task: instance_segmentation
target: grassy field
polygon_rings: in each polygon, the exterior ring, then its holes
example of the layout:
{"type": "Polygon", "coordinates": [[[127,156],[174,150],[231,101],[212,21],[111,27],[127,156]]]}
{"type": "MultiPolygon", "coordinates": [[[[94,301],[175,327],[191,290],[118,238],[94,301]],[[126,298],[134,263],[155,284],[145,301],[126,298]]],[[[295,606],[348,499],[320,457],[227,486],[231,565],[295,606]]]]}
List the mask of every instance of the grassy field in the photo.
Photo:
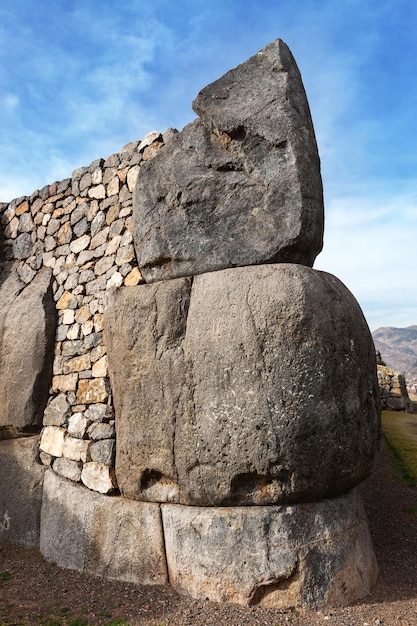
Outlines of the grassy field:
{"type": "Polygon", "coordinates": [[[397,468],[408,485],[413,487],[417,487],[417,414],[411,414],[394,411],[382,411],[382,433],[388,445],[394,452],[397,460],[397,468]]]}

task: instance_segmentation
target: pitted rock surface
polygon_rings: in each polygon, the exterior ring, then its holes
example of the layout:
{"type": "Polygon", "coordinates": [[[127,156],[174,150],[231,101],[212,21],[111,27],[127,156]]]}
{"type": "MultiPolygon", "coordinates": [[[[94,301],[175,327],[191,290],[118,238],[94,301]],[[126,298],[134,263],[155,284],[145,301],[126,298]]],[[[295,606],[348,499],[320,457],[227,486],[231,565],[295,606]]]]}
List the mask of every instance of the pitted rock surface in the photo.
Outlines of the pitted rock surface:
{"type": "Polygon", "coordinates": [[[3,280],[0,289],[0,440],[35,433],[41,431],[43,413],[47,403],[49,390],[52,378],[52,369],[56,322],[56,314],[53,298],[51,280],[51,269],[43,268],[29,285],[19,292],[22,287],[17,275],[16,268],[12,264],[2,275],[3,280]]]}
{"type": "Polygon", "coordinates": [[[291,262],[311,266],[322,247],[323,225],[323,200],[319,158],[308,104],[298,68],[287,46],[280,40],[275,40],[253,57],[201,91],[192,106],[200,118],[175,135],[150,163],[141,168],[134,194],[134,225],[135,245],[139,268],[146,283],[232,267],[279,262],[291,262]]]}
{"type": "Polygon", "coordinates": [[[368,594],[379,574],[365,512],[359,495],[354,491],[340,497],[315,503],[289,506],[231,507],[189,507],[167,504],[161,506],[170,583],[179,593],[198,599],[208,599],[215,602],[233,602],[245,605],[257,605],[286,609],[299,606],[343,606],[368,594]]]}
{"type": "Polygon", "coordinates": [[[346,287],[334,276],[292,263],[231,269],[197,276],[193,279],[180,279],[124,289],[116,294],[105,315],[105,325],[108,330],[108,358],[116,412],[117,437],[116,474],[122,493],[129,498],[206,506],[293,503],[319,500],[346,492],[370,473],[379,438],[379,398],[373,342],[360,308],[346,287]]]}

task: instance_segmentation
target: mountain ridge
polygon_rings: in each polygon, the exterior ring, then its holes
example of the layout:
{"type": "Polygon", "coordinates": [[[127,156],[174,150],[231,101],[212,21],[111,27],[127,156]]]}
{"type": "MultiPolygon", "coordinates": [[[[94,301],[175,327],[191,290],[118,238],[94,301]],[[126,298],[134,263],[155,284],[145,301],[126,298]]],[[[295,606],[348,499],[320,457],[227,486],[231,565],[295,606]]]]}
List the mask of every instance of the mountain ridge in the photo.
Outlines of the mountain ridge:
{"type": "Polygon", "coordinates": [[[381,327],[372,332],[372,335],[376,349],[380,351],[383,360],[387,366],[399,372],[403,373],[408,384],[417,380],[417,325],[412,325],[404,328],[390,327],[381,327]]]}

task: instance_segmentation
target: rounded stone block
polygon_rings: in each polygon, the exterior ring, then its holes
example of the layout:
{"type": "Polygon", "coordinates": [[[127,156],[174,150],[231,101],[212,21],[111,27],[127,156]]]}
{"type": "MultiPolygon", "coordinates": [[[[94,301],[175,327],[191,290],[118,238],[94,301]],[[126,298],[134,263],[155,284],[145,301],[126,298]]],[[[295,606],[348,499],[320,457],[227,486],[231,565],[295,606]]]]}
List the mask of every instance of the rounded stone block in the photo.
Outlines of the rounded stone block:
{"type": "Polygon", "coordinates": [[[162,505],[162,512],[168,568],[171,585],[181,594],[197,599],[207,599],[217,602],[231,602],[244,605],[259,605],[272,608],[287,609],[304,606],[309,608],[344,606],[367,595],[377,580],[378,570],[363,504],[358,494],[353,492],[337,498],[316,503],[286,506],[205,508],[166,504],[162,505]]]}
{"type": "Polygon", "coordinates": [[[373,341],[359,305],[344,285],[334,276],[293,263],[239,268],[200,275],[190,281],[179,279],[124,290],[116,294],[106,313],[109,366],[116,411],[117,444],[116,467],[118,483],[124,495],[141,500],[176,502],[204,506],[236,506],[240,505],[309,502],[346,493],[370,473],[380,434],[379,395],[373,341]]]}

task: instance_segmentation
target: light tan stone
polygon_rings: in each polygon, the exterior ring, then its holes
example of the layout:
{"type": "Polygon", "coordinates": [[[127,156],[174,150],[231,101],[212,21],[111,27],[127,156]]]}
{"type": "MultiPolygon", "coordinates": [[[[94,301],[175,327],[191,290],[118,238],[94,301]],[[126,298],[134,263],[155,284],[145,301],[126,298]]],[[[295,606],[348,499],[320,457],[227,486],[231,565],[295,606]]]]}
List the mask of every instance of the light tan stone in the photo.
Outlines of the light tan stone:
{"type": "Polygon", "coordinates": [[[91,313],[88,305],[84,305],[78,310],[77,311],[75,315],[75,319],[78,323],[82,324],[91,318],[91,313]]]}
{"type": "Polygon", "coordinates": [[[99,167],[92,172],[92,183],[93,185],[97,185],[101,183],[102,181],[103,176],[102,175],[102,169],[99,167]]]}
{"type": "Polygon", "coordinates": [[[64,291],[64,292],[59,299],[56,304],[56,308],[59,310],[70,308],[71,309],[75,309],[77,306],[78,302],[78,298],[71,293],[67,291],[64,291]]]}
{"type": "Polygon", "coordinates": [[[120,183],[120,179],[116,175],[109,183],[107,187],[107,194],[109,197],[113,195],[116,195],[119,191],[120,183]]]}
{"type": "Polygon", "coordinates": [[[78,385],[77,396],[77,403],[82,404],[100,403],[106,401],[108,397],[108,387],[105,378],[93,378],[95,379],[80,380],[78,385]]]}
{"type": "Polygon", "coordinates": [[[90,369],[91,365],[90,353],[86,353],[88,354],[81,355],[67,361],[63,365],[63,373],[68,374],[81,371],[90,369]]]}
{"type": "Polygon", "coordinates": [[[74,240],[70,243],[70,250],[75,254],[77,254],[83,250],[84,250],[89,246],[91,241],[91,237],[86,234],[74,240]]]}
{"type": "Polygon", "coordinates": [[[108,289],[119,287],[123,284],[123,277],[120,273],[116,271],[107,282],[106,287],[108,289]]]}
{"type": "Polygon", "coordinates": [[[43,429],[40,444],[40,449],[45,452],[55,457],[59,457],[63,456],[64,442],[66,432],[64,428],[53,426],[48,426],[43,429]]]}
{"type": "Polygon", "coordinates": [[[126,181],[126,177],[129,170],[129,167],[125,167],[125,168],[118,170],[117,173],[118,177],[122,184],[126,181]]]}
{"type": "Polygon", "coordinates": [[[90,249],[93,250],[99,247],[105,243],[106,242],[109,230],[108,226],[103,229],[101,229],[93,236],[91,240],[90,249]]]}
{"type": "Polygon", "coordinates": [[[143,152],[143,159],[144,161],[151,160],[159,151],[163,145],[162,141],[161,143],[156,141],[151,145],[145,148],[143,152]]]}
{"type": "Polygon", "coordinates": [[[63,456],[71,460],[78,461],[87,462],[90,458],[89,453],[90,441],[77,438],[69,436],[67,436],[64,441],[63,456]]]}
{"type": "Polygon", "coordinates": [[[119,212],[119,205],[117,204],[113,204],[115,205],[110,206],[107,213],[106,217],[106,221],[107,225],[109,225],[113,223],[115,219],[117,219],[119,212]]]}
{"type": "Polygon", "coordinates": [[[99,184],[99,185],[92,187],[88,190],[88,195],[90,198],[97,199],[103,199],[106,197],[106,193],[105,188],[103,184],[99,184]]]}
{"type": "Polygon", "coordinates": [[[107,272],[114,264],[114,256],[105,256],[101,258],[97,261],[97,262],[94,269],[96,276],[99,276],[107,272]]]}
{"type": "Polygon", "coordinates": [[[129,191],[133,193],[134,188],[136,183],[139,172],[140,167],[141,166],[137,165],[130,169],[127,175],[127,184],[129,191]]]}
{"type": "Polygon", "coordinates": [[[145,135],[141,141],[139,145],[137,150],[138,152],[142,152],[146,147],[150,145],[154,142],[157,141],[161,141],[162,137],[161,133],[157,131],[151,131],[145,135]]]}
{"type": "Polygon", "coordinates": [[[69,221],[66,221],[61,227],[58,231],[57,236],[58,241],[60,245],[66,244],[70,242],[72,237],[72,232],[71,225],[69,221]]]}
{"type": "Polygon", "coordinates": [[[83,439],[83,438],[90,423],[88,419],[80,412],[75,412],[68,420],[68,434],[72,437],[83,439]]]}
{"type": "Polygon", "coordinates": [[[117,250],[120,244],[121,239],[121,235],[116,235],[116,236],[112,238],[110,242],[107,245],[105,255],[107,256],[114,255],[114,254],[117,250]]]}
{"type": "Polygon", "coordinates": [[[94,328],[95,332],[99,332],[103,330],[104,324],[103,325],[104,316],[102,313],[99,313],[95,314],[93,319],[94,323],[94,328]]]}
{"type": "Polygon", "coordinates": [[[15,216],[6,226],[4,230],[5,237],[8,238],[12,239],[16,238],[18,230],[19,225],[19,221],[17,217],[15,216]]]}
{"type": "Polygon", "coordinates": [[[119,247],[116,256],[116,264],[120,266],[126,263],[130,262],[135,258],[135,254],[134,249],[132,244],[127,245],[119,247]]]}
{"type": "Polygon", "coordinates": [[[15,212],[17,217],[21,215],[29,210],[29,206],[28,201],[24,201],[17,207],[15,212]]]}
{"type": "Polygon", "coordinates": [[[62,323],[65,325],[72,325],[74,322],[75,317],[75,313],[74,309],[64,309],[64,313],[62,319],[62,323]]]}
{"type": "Polygon", "coordinates": [[[76,323],[69,328],[66,337],[69,340],[75,340],[79,338],[80,332],[80,325],[76,323]]]}
{"type": "Polygon", "coordinates": [[[90,489],[105,494],[111,492],[117,487],[117,483],[114,468],[103,463],[97,462],[89,462],[84,464],[81,476],[81,481],[90,489]]]}
{"type": "Polygon", "coordinates": [[[52,389],[54,393],[61,392],[75,391],[77,384],[78,377],[76,373],[72,373],[67,375],[57,375],[52,378],[52,389]]]}
{"type": "Polygon", "coordinates": [[[125,286],[135,286],[137,285],[143,280],[140,272],[138,268],[136,267],[132,269],[132,271],[125,277],[124,282],[125,286]]]}
{"type": "Polygon", "coordinates": [[[94,324],[92,320],[88,320],[87,322],[83,323],[81,327],[81,331],[83,336],[86,336],[92,333],[94,326],[94,324]]]}
{"type": "Polygon", "coordinates": [[[105,355],[93,365],[92,370],[92,374],[94,378],[100,377],[104,377],[108,375],[107,360],[107,356],[105,355]]]}

